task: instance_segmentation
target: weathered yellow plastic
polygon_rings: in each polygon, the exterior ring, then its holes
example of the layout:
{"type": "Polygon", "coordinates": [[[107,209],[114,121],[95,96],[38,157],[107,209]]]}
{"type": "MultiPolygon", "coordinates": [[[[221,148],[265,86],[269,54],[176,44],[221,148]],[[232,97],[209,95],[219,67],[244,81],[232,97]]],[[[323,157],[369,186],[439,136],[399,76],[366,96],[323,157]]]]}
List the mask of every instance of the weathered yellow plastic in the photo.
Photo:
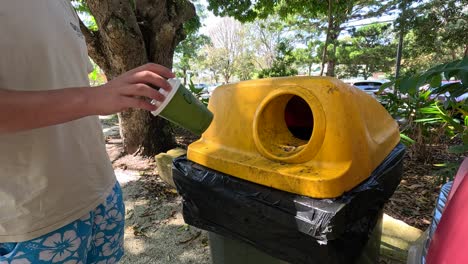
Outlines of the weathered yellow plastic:
{"type": "Polygon", "coordinates": [[[208,107],[214,114],[214,120],[200,140],[190,145],[188,149],[188,159],[205,166],[230,175],[263,185],[293,193],[319,198],[331,198],[340,196],[368,178],[373,171],[400,141],[398,125],[383,107],[371,96],[336,79],[325,77],[290,77],[248,81],[222,86],[216,89],[212,96],[208,107]],[[288,101],[296,95],[306,101],[313,114],[313,130],[309,141],[295,138],[286,125],[284,113],[288,101]]]}

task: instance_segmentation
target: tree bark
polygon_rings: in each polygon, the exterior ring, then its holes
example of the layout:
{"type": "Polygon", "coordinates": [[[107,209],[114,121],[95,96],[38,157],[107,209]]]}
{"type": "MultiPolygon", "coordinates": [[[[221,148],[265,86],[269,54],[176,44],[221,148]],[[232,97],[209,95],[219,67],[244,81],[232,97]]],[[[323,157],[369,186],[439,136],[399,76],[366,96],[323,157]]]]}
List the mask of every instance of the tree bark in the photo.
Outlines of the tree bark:
{"type": "MultiPolygon", "coordinates": [[[[397,50],[396,66],[395,75],[395,79],[398,79],[400,76],[401,66],[401,62],[403,53],[404,39],[406,28],[406,16],[407,10],[406,12],[407,6],[407,0],[403,0],[400,5],[401,13],[400,17],[399,40],[397,50]]],[[[396,92],[396,86],[394,92],[395,94],[396,92]]]]}
{"type": "Polygon", "coordinates": [[[340,28],[340,24],[341,24],[336,17],[333,21],[332,27],[329,33],[329,44],[333,44],[333,49],[331,53],[327,58],[327,69],[326,76],[336,77],[335,76],[336,57],[336,53],[338,38],[341,30],[340,28]]]}
{"type": "Polygon", "coordinates": [[[183,82],[184,86],[187,86],[187,69],[185,68],[182,69],[183,73],[183,82]]]}
{"type": "MultiPolygon", "coordinates": [[[[327,52],[330,36],[330,32],[333,24],[332,5],[332,0],[329,0],[328,3],[328,24],[326,34],[326,39],[324,45],[324,47],[322,57],[322,62],[320,76],[323,76],[325,63],[326,61],[327,56],[327,52]]],[[[328,69],[327,67],[327,71],[328,73],[328,69]]]]}
{"type": "MultiPolygon", "coordinates": [[[[140,0],[130,1],[108,0],[85,0],[97,23],[99,30],[93,33],[80,24],[87,41],[89,54],[98,65],[105,71],[107,78],[111,79],[129,70],[149,62],[154,62],[172,68],[174,50],[177,44],[184,39],[183,24],[196,15],[194,6],[188,0],[140,0]]],[[[161,118],[152,116],[149,112],[140,110],[129,110],[119,114],[121,133],[126,153],[133,153],[142,147],[142,155],[152,155],[168,150],[176,145],[169,122],[161,118]]]]}

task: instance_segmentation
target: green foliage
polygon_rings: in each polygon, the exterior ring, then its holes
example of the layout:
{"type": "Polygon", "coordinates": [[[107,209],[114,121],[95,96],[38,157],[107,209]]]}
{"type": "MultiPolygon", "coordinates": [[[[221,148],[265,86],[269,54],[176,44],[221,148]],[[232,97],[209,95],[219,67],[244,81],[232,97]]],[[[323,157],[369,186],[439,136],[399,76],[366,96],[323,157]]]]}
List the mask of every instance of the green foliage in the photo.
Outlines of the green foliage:
{"type": "Polygon", "coordinates": [[[236,65],[236,69],[235,72],[241,81],[248,80],[252,77],[255,71],[255,66],[252,60],[252,55],[247,53],[241,55],[236,65]]]}
{"type": "Polygon", "coordinates": [[[460,165],[459,163],[447,162],[449,163],[435,164],[433,165],[438,169],[436,173],[440,176],[438,180],[439,184],[443,184],[447,182],[448,181],[453,181],[458,169],[460,165]]]}
{"type": "Polygon", "coordinates": [[[186,35],[185,39],[179,43],[175,50],[174,59],[174,67],[176,71],[177,76],[184,78],[184,85],[187,82],[188,72],[194,70],[199,63],[202,59],[202,54],[200,54],[201,48],[210,43],[210,39],[207,35],[199,34],[199,30],[202,25],[201,18],[206,18],[206,11],[204,6],[198,1],[192,1],[195,6],[197,15],[193,18],[184,24],[184,31],[186,35]]]}
{"type": "Polygon", "coordinates": [[[292,48],[282,41],[277,48],[277,54],[275,59],[271,68],[265,69],[260,72],[258,78],[274,77],[280,77],[296,75],[299,72],[291,66],[295,63],[295,59],[292,53],[292,48]]]}
{"type": "Polygon", "coordinates": [[[357,29],[353,28],[351,31],[351,37],[342,40],[340,45],[337,50],[337,58],[338,62],[341,66],[342,71],[339,77],[350,77],[361,76],[366,79],[376,72],[388,72],[395,63],[394,56],[396,46],[392,42],[392,37],[390,24],[381,23],[383,24],[373,24],[361,27],[357,29]]]}
{"type": "Polygon", "coordinates": [[[443,53],[454,51],[458,51],[458,56],[462,58],[464,47],[459,44],[468,44],[468,21],[467,2],[463,0],[433,0],[425,3],[416,9],[420,15],[415,18],[412,26],[416,37],[415,41],[423,47],[425,52],[430,52],[443,53]]]}
{"type": "Polygon", "coordinates": [[[328,70],[327,75],[334,76],[335,55],[337,42],[338,37],[343,28],[343,24],[353,19],[361,19],[369,17],[382,15],[392,0],[385,1],[367,0],[331,1],[309,0],[294,0],[284,1],[270,0],[254,1],[236,0],[232,1],[216,0],[208,0],[209,5],[208,9],[212,11],[217,15],[226,16],[231,16],[243,22],[252,21],[258,18],[265,18],[272,15],[278,15],[282,18],[290,21],[290,23],[303,24],[309,24],[302,28],[326,27],[326,38],[324,50],[326,51],[322,57],[323,64],[328,61],[328,70]],[[310,27],[313,23],[314,27],[310,27]]]}
{"type": "Polygon", "coordinates": [[[462,60],[458,60],[443,64],[438,65],[424,72],[410,76],[407,76],[392,82],[384,84],[381,88],[381,91],[389,87],[394,86],[395,92],[386,94],[382,96],[388,111],[395,116],[405,120],[401,126],[402,133],[406,135],[406,142],[414,145],[418,153],[423,159],[427,159],[430,154],[424,151],[424,147],[428,144],[432,144],[436,143],[443,137],[456,142],[460,142],[459,144],[449,149],[449,153],[462,154],[467,153],[468,149],[468,106],[466,99],[462,101],[455,99],[468,91],[468,57],[462,60]],[[452,78],[462,81],[454,83],[442,85],[442,78],[449,80],[452,78]],[[442,98],[445,100],[438,100],[442,98]],[[407,140],[411,138],[412,141],[407,140]]]}
{"type": "Polygon", "coordinates": [[[199,52],[202,47],[210,43],[210,39],[204,35],[200,35],[193,33],[187,36],[185,40],[180,43],[176,48],[175,53],[175,61],[174,66],[176,70],[180,71],[179,74],[184,78],[186,78],[187,72],[193,69],[193,64],[199,62],[200,58],[199,52]]]}
{"type": "Polygon", "coordinates": [[[201,2],[196,0],[191,2],[195,5],[196,12],[196,16],[191,19],[184,24],[184,28],[185,34],[189,35],[188,36],[197,34],[199,30],[202,26],[201,20],[207,17],[206,10],[203,4],[199,3],[201,2]]]}
{"type": "MultiPolygon", "coordinates": [[[[230,1],[220,0],[208,0],[209,5],[208,9],[218,16],[231,16],[243,22],[252,21],[258,18],[262,19],[274,14],[278,14],[284,18],[290,15],[298,15],[317,18],[321,16],[327,16],[329,8],[329,1],[315,0],[290,0],[286,1],[270,0],[253,1],[245,0],[234,0],[230,1]]],[[[348,1],[332,1],[331,12],[338,17],[349,14],[355,10],[356,16],[363,16],[365,13],[374,15],[382,11],[378,7],[383,6],[392,1],[381,1],[365,0],[363,1],[352,0],[348,1]],[[365,10],[361,7],[369,7],[365,10]]]]}
{"type": "Polygon", "coordinates": [[[194,94],[196,98],[206,106],[208,105],[209,100],[208,98],[204,98],[202,97],[203,91],[205,89],[201,88],[196,88],[191,79],[188,86],[188,87],[190,91],[194,94]]]}
{"type": "Polygon", "coordinates": [[[320,63],[320,59],[317,52],[318,48],[317,46],[313,46],[311,45],[306,48],[296,48],[292,53],[295,59],[294,63],[297,68],[302,69],[306,68],[307,75],[311,75],[313,71],[318,71],[321,69],[319,68],[313,68],[313,64],[315,64],[320,63]]]}
{"type": "Polygon", "coordinates": [[[198,16],[195,16],[184,24],[184,30],[187,35],[190,35],[196,33],[202,25],[198,16]]]}
{"type": "Polygon", "coordinates": [[[93,62],[92,61],[93,69],[93,70],[89,75],[90,84],[93,86],[100,85],[104,84],[106,82],[106,78],[104,72],[100,69],[98,65],[93,62]]]}
{"type": "Polygon", "coordinates": [[[95,19],[92,15],[85,1],[86,0],[72,0],[71,2],[76,11],[80,14],[84,24],[92,31],[97,31],[98,27],[95,19]]]}
{"type": "Polygon", "coordinates": [[[438,89],[430,90],[432,94],[440,94],[450,90],[454,95],[458,96],[464,93],[468,86],[468,57],[461,60],[457,60],[447,63],[438,65],[422,73],[411,76],[407,76],[395,81],[386,83],[382,86],[380,90],[393,86],[402,93],[416,94],[422,86],[429,84],[431,88],[436,88],[438,89]],[[441,87],[442,76],[448,80],[454,77],[463,82],[459,85],[452,85],[442,88],[441,87]]]}
{"type": "Polygon", "coordinates": [[[223,76],[225,82],[228,83],[232,73],[234,72],[233,62],[230,60],[229,51],[223,48],[216,48],[212,46],[208,46],[204,48],[205,59],[203,62],[203,67],[209,70],[216,82],[218,82],[219,76],[223,76]]]}
{"type": "MultiPolygon", "coordinates": [[[[402,68],[404,74],[413,74],[422,71],[435,65],[449,62],[466,56],[468,45],[468,13],[466,8],[467,4],[466,0],[435,0],[433,1],[425,1],[417,5],[412,5],[408,12],[405,30],[407,33],[404,40],[404,44],[402,68]]],[[[415,2],[415,0],[409,2],[415,2]]]]}

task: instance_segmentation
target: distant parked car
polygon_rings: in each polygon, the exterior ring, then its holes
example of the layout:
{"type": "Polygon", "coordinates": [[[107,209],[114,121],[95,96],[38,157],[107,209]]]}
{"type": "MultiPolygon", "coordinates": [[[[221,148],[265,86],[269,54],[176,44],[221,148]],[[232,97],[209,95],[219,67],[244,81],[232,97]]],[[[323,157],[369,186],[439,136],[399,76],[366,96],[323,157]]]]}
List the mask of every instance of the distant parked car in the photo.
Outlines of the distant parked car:
{"type": "Polygon", "coordinates": [[[207,90],[208,86],[207,84],[202,83],[193,84],[195,85],[193,86],[197,89],[201,89],[205,92],[207,90]]]}
{"type": "Polygon", "coordinates": [[[379,90],[383,83],[387,82],[386,81],[376,80],[367,80],[363,81],[356,81],[351,84],[363,91],[372,96],[375,97],[375,95],[379,90]]]}

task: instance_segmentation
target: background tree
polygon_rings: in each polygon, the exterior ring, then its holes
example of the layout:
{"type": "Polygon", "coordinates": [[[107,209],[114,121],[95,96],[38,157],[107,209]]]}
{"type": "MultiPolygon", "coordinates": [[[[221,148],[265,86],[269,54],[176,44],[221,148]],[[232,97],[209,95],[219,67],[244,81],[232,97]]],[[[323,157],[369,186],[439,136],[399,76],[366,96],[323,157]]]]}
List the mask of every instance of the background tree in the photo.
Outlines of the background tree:
{"type": "Polygon", "coordinates": [[[342,69],[341,77],[342,76],[347,78],[361,76],[366,80],[376,72],[389,72],[395,63],[394,53],[396,46],[392,42],[394,38],[392,33],[391,24],[381,23],[383,24],[372,24],[352,29],[350,36],[341,40],[341,44],[338,49],[337,56],[339,62],[342,69]]]}
{"type": "Polygon", "coordinates": [[[210,43],[210,38],[204,35],[200,35],[196,32],[188,35],[187,38],[178,45],[175,51],[175,62],[174,67],[177,71],[176,74],[183,78],[184,85],[187,85],[187,80],[188,72],[194,69],[194,64],[197,64],[202,58],[200,55],[200,49],[204,46],[210,43]]]}
{"type": "Polygon", "coordinates": [[[276,55],[275,59],[271,68],[262,70],[259,74],[259,78],[273,77],[277,77],[290,76],[298,74],[298,72],[293,66],[295,59],[292,52],[293,49],[285,42],[282,42],[277,46],[276,51],[277,55],[276,55]]]}
{"type": "Polygon", "coordinates": [[[279,1],[269,0],[252,2],[239,0],[231,1],[208,0],[209,5],[208,9],[212,11],[217,15],[226,15],[234,17],[242,22],[251,21],[257,18],[265,18],[273,14],[278,14],[283,18],[290,16],[296,16],[296,24],[303,23],[303,28],[308,25],[312,27],[325,24],[326,32],[325,42],[322,54],[322,72],[326,61],[327,66],[327,76],[335,76],[336,55],[335,57],[338,37],[344,28],[344,24],[350,20],[359,19],[381,15],[395,4],[393,0],[387,1],[365,0],[334,1],[306,0],[279,1]]]}
{"type": "Polygon", "coordinates": [[[189,72],[199,67],[200,63],[199,62],[204,59],[203,54],[199,51],[206,45],[210,43],[210,38],[204,34],[200,34],[199,29],[201,24],[201,21],[207,17],[207,13],[204,5],[197,1],[192,1],[196,8],[197,17],[191,20],[185,24],[185,32],[187,36],[183,41],[178,44],[175,51],[174,62],[174,67],[176,71],[176,76],[183,78],[184,85],[189,84],[187,79],[189,72]]]}
{"type": "Polygon", "coordinates": [[[280,42],[285,40],[284,36],[286,32],[286,28],[284,23],[278,15],[272,15],[265,19],[261,19],[254,21],[250,24],[248,24],[249,39],[250,45],[255,50],[254,63],[257,69],[262,70],[267,68],[271,68],[274,60],[276,56],[276,48],[280,42]]]}
{"type": "Polygon", "coordinates": [[[408,10],[409,14],[407,23],[408,31],[405,37],[404,43],[402,67],[403,72],[407,74],[413,74],[417,72],[425,70],[437,64],[445,63],[454,60],[468,56],[468,24],[468,2],[465,0],[436,0],[414,5],[408,10]]]}
{"type": "Polygon", "coordinates": [[[242,52],[236,65],[236,68],[235,73],[241,82],[242,81],[243,81],[251,79],[255,72],[255,67],[253,59],[255,57],[252,51],[248,50],[247,50],[243,52],[242,52]]]}
{"type": "Polygon", "coordinates": [[[296,67],[308,75],[312,75],[313,71],[314,72],[322,70],[316,66],[313,68],[315,64],[321,63],[321,49],[320,32],[318,28],[311,30],[311,27],[306,30],[299,28],[293,30],[297,33],[294,38],[298,47],[292,52],[296,60],[295,63],[296,67]]]}
{"type": "Polygon", "coordinates": [[[456,60],[468,55],[468,1],[464,0],[434,0],[417,7],[417,13],[422,14],[416,17],[412,26],[416,37],[415,41],[423,47],[425,52],[430,53],[437,53],[443,56],[450,56],[450,60],[456,60]]]}
{"type": "Polygon", "coordinates": [[[229,83],[236,70],[236,66],[239,62],[240,56],[242,55],[243,39],[245,34],[241,24],[233,19],[227,17],[221,19],[220,22],[209,30],[208,34],[211,40],[212,45],[208,47],[206,52],[207,60],[206,66],[216,72],[222,75],[225,83],[229,83]]]}
{"type": "MultiPolygon", "coordinates": [[[[84,23],[80,23],[81,29],[86,38],[89,53],[92,58],[106,74],[107,78],[111,79],[129,70],[148,62],[156,62],[172,69],[173,56],[176,45],[185,38],[184,24],[192,19],[196,19],[195,6],[187,0],[145,0],[125,1],[103,0],[78,0],[73,2],[79,11],[92,15],[95,22],[95,27],[87,28],[84,23]]],[[[149,155],[168,150],[176,145],[168,121],[141,110],[128,110],[119,115],[121,130],[125,151],[133,153],[140,149],[142,154],[149,155]]]]}

